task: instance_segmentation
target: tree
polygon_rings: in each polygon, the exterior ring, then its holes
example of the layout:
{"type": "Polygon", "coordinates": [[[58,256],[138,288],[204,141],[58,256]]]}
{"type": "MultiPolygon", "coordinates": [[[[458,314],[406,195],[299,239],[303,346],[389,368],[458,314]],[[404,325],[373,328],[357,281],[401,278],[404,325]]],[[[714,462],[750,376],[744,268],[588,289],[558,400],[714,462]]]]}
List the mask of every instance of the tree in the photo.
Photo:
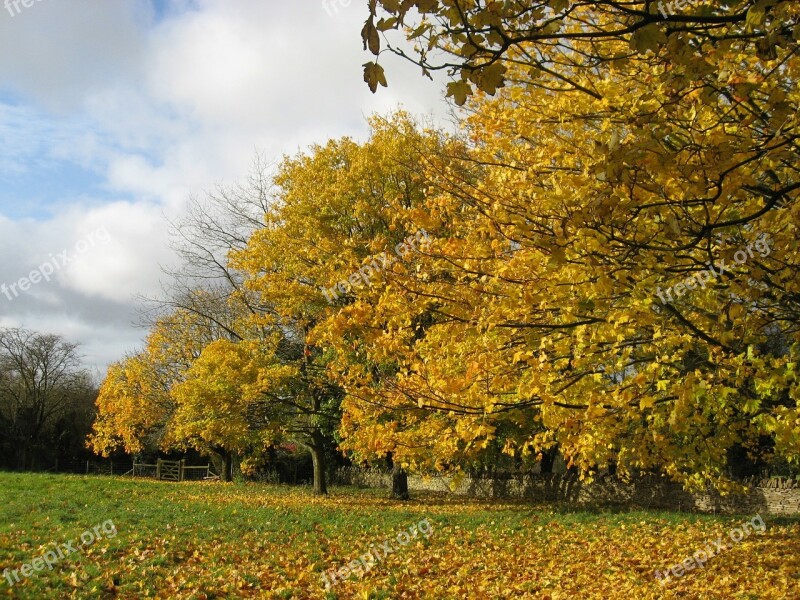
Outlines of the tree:
{"type": "MultiPolygon", "coordinates": [[[[671,31],[664,52],[638,55],[627,48],[627,40],[572,39],[559,50],[572,53],[570,62],[552,60],[550,81],[530,82],[527,63],[506,66],[508,86],[495,90],[495,100],[478,94],[470,106],[469,135],[475,142],[462,172],[438,163],[429,170],[431,193],[412,219],[434,237],[415,270],[401,275],[372,311],[350,315],[350,328],[373,329],[388,321],[398,326],[361,348],[373,360],[394,355],[394,371],[382,387],[388,401],[378,408],[368,400],[377,394],[367,373],[351,368],[346,390],[365,399],[345,420],[356,434],[374,438],[377,428],[398,440],[415,462],[441,467],[470,449],[493,443],[500,424],[518,433],[507,440],[507,453],[542,453],[556,444],[586,474],[614,459],[623,475],[656,468],[688,484],[724,484],[728,450],[740,444],[756,449],[763,435],[775,441],[771,453],[798,461],[796,357],[798,352],[797,251],[794,242],[798,189],[797,44],[781,38],[765,53],[752,51],[762,25],[751,21],[755,33],[714,41],[714,30],[701,61],[691,32],[671,31]],[[553,85],[560,73],[569,79],[572,93],[553,85]],[[584,68],[584,57],[616,57],[584,68]],[[398,428],[391,416],[402,414],[410,427],[398,428]],[[432,414],[414,417],[414,404],[432,414]],[[674,48],[689,44],[683,55],[674,48]]],[[[777,2],[764,27],[782,32],[776,16],[795,17],[797,6],[777,2]]]]}
{"type": "MultiPolygon", "coordinates": [[[[419,128],[403,114],[373,119],[368,141],[335,140],[282,162],[262,225],[230,236],[221,220],[201,218],[190,251],[199,268],[170,307],[192,325],[158,333],[164,353],[182,366],[170,387],[182,438],[207,445],[218,439],[238,452],[263,432],[293,436],[312,450],[316,493],[326,492],[324,450],[339,419],[340,448],[357,460],[393,462],[400,496],[404,469],[458,470],[487,464],[501,451],[521,465],[550,461],[556,447],[585,478],[610,463],[623,478],[642,471],[659,471],[688,485],[729,487],[728,473],[745,452],[753,458],[800,460],[796,365],[800,349],[797,229],[800,151],[797,26],[800,4],[787,2],[701,2],[678,15],[649,2],[457,2],[372,0],[364,38],[371,52],[381,52],[378,30],[409,26],[415,6],[422,15],[407,34],[426,43],[416,60],[430,71],[434,48],[454,77],[448,93],[465,106],[462,128],[455,137],[419,128]],[[207,274],[218,286],[194,285],[207,274]],[[381,9],[389,18],[375,24],[381,9]]],[[[379,65],[367,64],[365,75],[372,89],[385,80],[379,65]]]]}
{"type": "Polygon", "coordinates": [[[0,329],[0,422],[9,451],[15,455],[14,466],[19,469],[35,468],[36,455],[42,452],[48,436],[57,428],[60,419],[68,418],[73,412],[81,410],[86,399],[93,396],[95,392],[88,372],[81,368],[76,344],[68,342],[56,335],[42,334],[18,328],[0,329]]]}
{"type": "Polygon", "coordinates": [[[258,227],[269,202],[268,165],[257,155],[250,177],[244,184],[217,188],[202,199],[192,199],[183,218],[171,224],[172,247],[180,260],[177,266],[165,270],[167,279],[160,298],[143,298],[142,320],[150,329],[146,349],[111,368],[101,391],[98,418],[92,443],[94,449],[107,453],[120,446],[130,452],[138,452],[144,447],[168,450],[191,447],[217,458],[221,462],[223,479],[231,480],[234,458],[247,444],[232,441],[230,435],[218,437],[203,427],[208,413],[219,415],[221,427],[230,427],[240,416],[222,414],[215,402],[226,403],[231,399],[191,396],[187,378],[197,385],[199,367],[194,367],[206,347],[221,341],[235,342],[256,334],[243,327],[247,316],[259,309],[242,285],[242,275],[229,267],[227,255],[232,249],[244,247],[252,231],[258,227]]]}
{"type": "MultiPolygon", "coordinates": [[[[129,453],[161,449],[166,451],[189,448],[218,457],[222,465],[222,477],[226,482],[232,479],[233,457],[248,449],[247,427],[242,427],[241,420],[246,417],[246,402],[239,396],[232,396],[223,381],[215,379],[226,374],[224,365],[216,369],[209,362],[209,356],[219,357],[219,345],[236,345],[224,339],[227,329],[218,318],[212,319],[192,311],[179,309],[161,317],[148,335],[146,349],[110,367],[97,399],[98,415],[89,444],[95,451],[106,455],[120,448],[129,453]],[[207,381],[210,388],[201,391],[201,383],[207,381]]],[[[195,300],[195,306],[203,305],[203,300],[195,300]]],[[[246,377],[242,372],[237,378],[246,377]]]]}
{"type": "Polygon", "coordinates": [[[185,378],[170,391],[177,404],[171,420],[167,444],[177,446],[190,446],[200,450],[208,448],[223,457],[223,479],[229,481],[232,476],[231,456],[242,456],[255,445],[262,448],[271,444],[275,436],[269,434],[269,428],[274,426],[273,419],[254,416],[255,403],[276,381],[292,373],[280,373],[281,366],[271,370],[268,364],[261,364],[259,358],[270,359],[261,350],[261,344],[243,342],[237,343],[224,340],[217,340],[207,345],[185,374],[185,378]]]}
{"type": "Polygon", "coordinates": [[[180,267],[167,272],[170,279],[161,298],[148,300],[151,309],[144,314],[151,328],[145,352],[110,370],[99,400],[100,414],[92,444],[104,453],[121,446],[132,452],[142,447],[144,437],[155,441],[164,450],[190,447],[220,457],[223,479],[231,480],[234,458],[263,453],[265,445],[277,443],[283,435],[297,438],[311,448],[315,467],[315,492],[326,493],[324,452],[329,444],[325,435],[334,428],[325,424],[339,399],[319,379],[303,347],[302,332],[276,317],[271,297],[261,297],[244,286],[245,274],[229,261],[229,253],[244,249],[253,231],[258,228],[271,205],[265,166],[259,159],[247,184],[219,189],[203,201],[193,201],[185,219],[173,226],[175,249],[182,260],[180,267]]]}
{"type": "MultiPolygon", "coordinates": [[[[235,266],[248,274],[247,287],[260,295],[260,303],[269,303],[274,309],[269,322],[292,333],[301,352],[299,387],[293,401],[294,408],[319,426],[304,437],[317,466],[324,460],[322,431],[338,428],[338,402],[343,397],[340,382],[329,368],[334,358],[323,343],[324,335],[337,336],[335,315],[352,310],[369,310],[369,298],[381,293],[386,271],[398,260],[394,250],[412,232],[406,230],[405,214],[424,198],[422,181],[408,166],[428,148],[436,147],[441,139],[436,132],[420,132],[409,116],[399,113],[388,119],[372,118],[370,139],[361,145],[347,138],[312,148],[309,153],[285,160],[275,180],[277,191],[275,206],[267,215],[265,227],[254,233],[245,251],[232,253],[235,266]]],[[[383,461],[392,450],[391,444],[356,458],[383,461]]],[[[402,465],[397,463],[398,478],[403,476],[402,465]]]]}
{"type": "Polygon", "coordinates": [[[161,447],[170,420],[176,406],[169,393],[176,374],[169,374],[164,364],[159,362],[150,351],[144,350],[109,366],[97,398],[97,416],[93,425],[93,431],[88,440],[89,447],[97,453],[106,456],[120,448],[129,454],[136,454],[146,450],[155,451],[161,447]]]}

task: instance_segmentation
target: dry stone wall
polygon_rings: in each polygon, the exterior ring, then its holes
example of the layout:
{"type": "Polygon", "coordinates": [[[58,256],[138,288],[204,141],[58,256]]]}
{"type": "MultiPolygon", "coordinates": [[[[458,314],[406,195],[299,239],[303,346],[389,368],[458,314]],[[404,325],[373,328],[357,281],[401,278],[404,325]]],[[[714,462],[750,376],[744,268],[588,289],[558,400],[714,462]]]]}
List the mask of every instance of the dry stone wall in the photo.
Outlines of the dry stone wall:
{"type": "MultiPolygon", "coordinates": [[[[660,477],[643,477],[628,483],[608,476],[587,485],[569,474],[527,474],[509,479],[492,479],[464,477],[451,486],[453,479],[448,476],[430,476],[408,475],[409,490],[446,493],[477,498],[525,499],[534,502],[557,502],[578,505],[615,505],[685,511],[749,514],[791,515],[800,514],[800,483],[794,479],[776,478],[747,481],[750,490],[748,494],[722,496],[714,491],[698,494],[689,494],[679,485],[660,477]]],[[[391,489],[391,474],[376,470],[343,469],[335,479],[339,483],[364,487],[391,489]]]]}

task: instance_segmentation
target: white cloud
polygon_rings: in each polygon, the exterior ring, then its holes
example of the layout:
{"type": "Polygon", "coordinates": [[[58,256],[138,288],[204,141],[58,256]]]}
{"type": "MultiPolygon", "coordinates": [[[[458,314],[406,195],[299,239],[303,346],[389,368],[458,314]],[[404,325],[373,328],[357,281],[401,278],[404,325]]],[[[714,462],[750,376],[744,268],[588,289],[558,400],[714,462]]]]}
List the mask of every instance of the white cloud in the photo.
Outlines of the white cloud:
{"type": "Polygon", "coordinates": [[[84,296],[94,296],[123,303],[132,301],[137,294],[152,296],[159,292],[158,281],[161,274],[159,264],[167,261],[168,236],[166,223],[160,207],[144,204],[133,204],[126,202],[116,202],[91,211],[74,223],[75,241],[69,248],[74,260],[59,273],[59,280],[62,285],[84,296]]]}

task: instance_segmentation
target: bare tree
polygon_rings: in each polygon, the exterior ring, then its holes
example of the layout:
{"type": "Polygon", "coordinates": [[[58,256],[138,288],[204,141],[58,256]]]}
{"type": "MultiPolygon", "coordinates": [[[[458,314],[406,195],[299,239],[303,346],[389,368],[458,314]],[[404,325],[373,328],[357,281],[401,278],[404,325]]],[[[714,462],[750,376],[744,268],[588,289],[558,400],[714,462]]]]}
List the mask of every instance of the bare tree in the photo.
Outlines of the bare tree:
{"type": "Polygon", "coordinates": [[[254,295],[243,288],[243,276],[231,267],[227,257],[231,251],[244,249],[253,232],[263,227],[265,214],[269,211],[273,196],[271,171],[273,166],[258,154],[253,161],[250,175],[244,183],[225,187],[219,186],[202,198],[192,198],[184,215],[178,220],[170,222],[171,247],[179,259],[179,264],[174,268],[161,267],[167,279],[162,285],[161,297],[155,298],[142,298],[145,308],[140,318],[144,326],[151,326],[161,317],[176,310],[185,310],[220,328],[229,340],[242,339],[232,326],[233,319],[231,313],[241,310],[253,313],[263,310],[254,303],[254,295]],[[236,294],[236,311],[232,310],[230,299],[236,294]]]}
{"type": "Polygon", "coordinates": [[[68,342],[56,335],[42,334],[18,328],[0,330],[0,424],[7,440],[9,451],[17,455],[11,460],[20,469],[34,468],[34,451],[43,443],[45,434],[60,418],[94,391],[90,373],[81,366],[76,344],[68,342]]]}

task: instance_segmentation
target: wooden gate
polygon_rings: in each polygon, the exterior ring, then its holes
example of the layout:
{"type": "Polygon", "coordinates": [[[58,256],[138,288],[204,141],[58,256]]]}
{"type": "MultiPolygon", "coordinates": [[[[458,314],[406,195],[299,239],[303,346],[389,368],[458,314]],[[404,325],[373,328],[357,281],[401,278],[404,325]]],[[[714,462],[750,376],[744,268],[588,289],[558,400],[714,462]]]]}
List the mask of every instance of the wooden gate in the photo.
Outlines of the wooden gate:
{"type": "Polygon", "coordinates": [[[175,461],[169,461],[158,459],[156,473],[156,478],[160,480],[177,481],[182,481],[183,477],[183,460],[175,461]]]}
{"type": "Polygon", "coordinates": [[[171,481],[200,480],[219,480],[219,476],[212,472],[210,464],[203,466],[185,466],[185,460],[173,461],[158,459],[156,464],[133,463],[133,468],[124,475],[155,477],[157,479],[171,481]]]}

